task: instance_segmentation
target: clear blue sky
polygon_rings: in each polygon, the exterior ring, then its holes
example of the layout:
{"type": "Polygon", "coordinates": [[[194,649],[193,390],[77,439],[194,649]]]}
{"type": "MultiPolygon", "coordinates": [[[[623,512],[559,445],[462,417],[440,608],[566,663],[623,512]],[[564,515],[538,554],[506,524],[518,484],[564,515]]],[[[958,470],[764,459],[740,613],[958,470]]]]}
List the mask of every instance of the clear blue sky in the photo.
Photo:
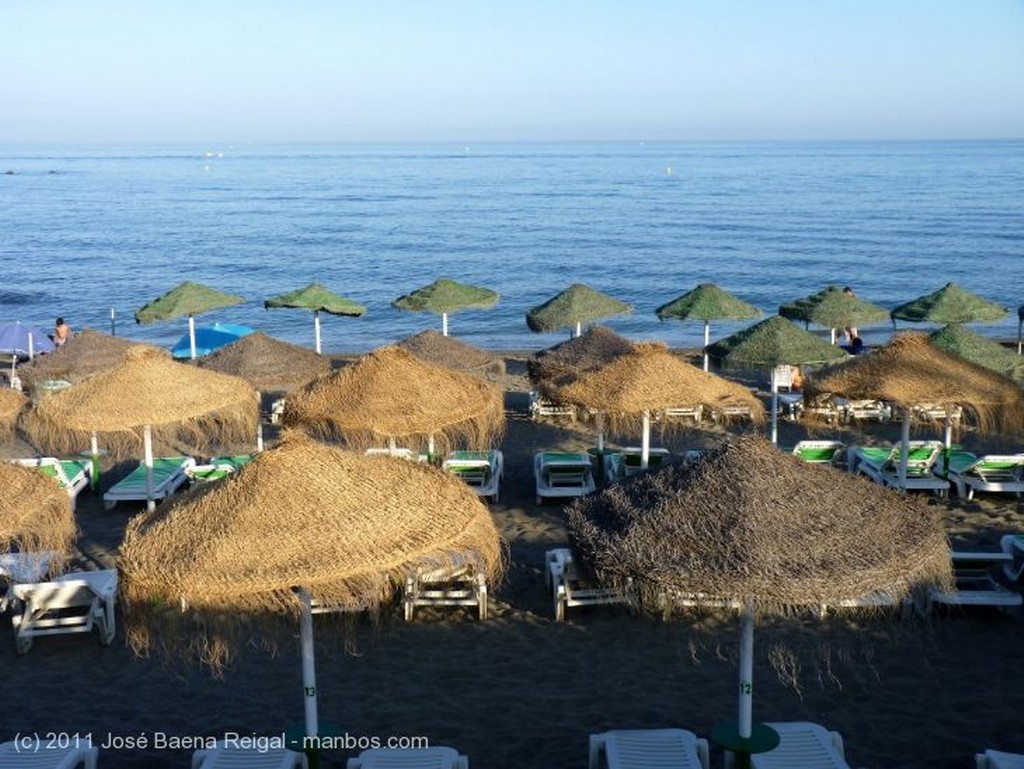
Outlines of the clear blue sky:
{"type": "Polygon", "coordinates": [[[0,5],[0,142],[143,142],[617,140],[1024,138],[1024,0],[204,0],[4,0],[0,5]]]}

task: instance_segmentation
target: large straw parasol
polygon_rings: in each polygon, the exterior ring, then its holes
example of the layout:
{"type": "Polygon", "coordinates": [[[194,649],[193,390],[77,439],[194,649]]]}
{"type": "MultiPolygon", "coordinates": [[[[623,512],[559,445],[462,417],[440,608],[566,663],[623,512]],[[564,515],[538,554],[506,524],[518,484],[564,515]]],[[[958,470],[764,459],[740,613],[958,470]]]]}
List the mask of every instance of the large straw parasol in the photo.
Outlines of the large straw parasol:
{"type": "Polygon", "coordinates": [[[72,383],[80,381],[98,372],[106,370],[121,362],[130,348],[141,344],[128,339],[111,336],[101,332],[86,328],[76,334],[64,345],[48,355],[38,357],[18,370],[24,383],[30,388],[50,379],[65,380],[72,383]]]}
{"type": "Polygon", "coordinates": [[[7,440],[12,438],[19,416],[28,403],[28,399],[21,392],[8,388],[0,388],[0,439],[7,440]]]}
{"type": "Polygon", "coordinates": [[[310,383],[288,398],[282,418],[283,424],[303,426],[323,436],[340,438],[347,446],[360,449],[403,441],[428,440],[428,452],[443,451],[462,443],[473,449],[486,449],[502,434],[504,427],[503,392],[477,377],[425,362],[398,346],[387,346],[363,356],[345,368],[310,383]]]}
{"type": "Polygon", "coordinates": [[[900,483],[905,483],[910,427],[909,410],[914,404],[926,403],[944,406],[949,414],[957,407],[972,415],[980,430],[995,430],[1012,433],[1024,428],[1024,391],[1012,381],[990,370],[933,346],[925,334],[905,333],[896,335],[888,345],[867,355],[856,356],[843,363],[814,372],[804,380],[805,398],[828,393],[858,399],[873,399],[891,402],[899,406],[902,413],[900,483]]]}
{"type": "MultiPolygon", "coordinates": [[[[704,348],[710,344],[710,321],[723,319],[740,320],[761,316],[762,312],[756,307],[741,300],[712,283],[703,283],[672,301],[658,308],[655,313],[660,320],[672,319],[685,320],[694,319],[704,321],[704,348]]],[[[703,369],[706,373],[709,369],[709,357],[705,350],[703,357],[703,369]]]]}
{"type": "Polygon", "coordinates": [[[446,278],[440,278],[432,283],[406,295],[400,297],[392,302],[392,307],[403,311],[429,312],[442,315],[442,334],[448,337],[448,315],[464,309],[487,309],[493,307],[499,300],[499,294],[489,289],[468,285],[446,278]]]}
{"type": "Polygon", "coordinates": [[[528,362],[528,370],[531,382],[548,397],[553,397],[554,391],[586,372],[595,370],[634,350],[633,342],[603,326],[593,326],[581,335],[559,343],[535,354],[528,362]]]}
{"type": "Polygon", "coordinates": [[[981,336],[959,324],[951,324],[930,334],[930,341],[934,346],[1020,382],[1024,379],[1024,362],[1020,357],[994,340],[981,336]]]}
{"type": "Polygon", "coordinates": [[[239,304],[246,301],[243,297],[227,294],[201,284],[190,281],[185,281],[135,312],[136,323],[145,324],[173,319],[183,316],[188,317],[192,359],[196,359],[194,315],[239,304]]]}
{"type": "Polygon", "coordinates": [[[599,369],[582,374],[576,380],[558,391],[558,399],[609,414],[612,430],[619,431],[630,426],[640,416],[642,434],[641,467],[648,467],[650,441],[650,412],[674,407],[703,405],[711,408],[729,406],[749,406],[755,423],[763,419],[763,407],[759,400],[746,388],[717,376],[707,373],[671,354],[663,344],[637,343],[634,350],[599,369]]]}
{"type": "Polygon", "coordinates": [[[36,445],[61,454],[79,450],[85,444],[91,442],[94,458],[98,451],[99,437],[116,458],[137,455],[140,441],[137,431],[141,428],[148,485],[152,483],[153,441],[183,441],[198,449],[215,442],[235,442],[255,437],[259,422],[259,395],[248,383],[238,378],[174,362],[166,352],[148,347],[130,348],[121,364],[53,394],[36,405],[27,415],[25,428],[36,445]]]}
{"type": "Polygon", "coordinates": [[[707,348],[708,354],[718,360],[726,367],[769,367],[771,372],[771,443],[777,443],[778,405],[778,387],[775,370],[781,365],[800,365],[833,361],[846,358],[846,353],[836,345],[828,344],[782,317],[774,316],[728,337],[707,348]]]}
{"type": "Polygon", "coordinates": [[[625,588],[642,606],[658,612],[701,603],[735,606],[741,610],[739,723],[715,727],[713,739],[742,755],[769,749],[778,741],[752,720],[753,618],[759,614],[792,613],[882,593],[896,603],[909,593],[951,583],[950,553],[939,516],[921,502],[829,468],[810,465],[778,451],[762,438],[751,436],[736,439],[696,460],[635,477],[579,500],[568,508],[569,537],[580,557],[591,565],[601,580],[625,588]]]}
{"type": "Polygon", "coordinates": [[[260,332],[245,336],[199,360],[199,367],[242,378],[261,391],[288,391],[332,370],[330,360],[308,349],[276,339],[260,332]]]}
{"type": "Polygon", "coordinates": [[[75,541],[77,529],[67,493],[52,479],[37,470],[3,460],[0,464],[0,488],[4,489],[0,497],[0,553],[14,551],[25,553],[55,552],[58,559],[66,558],[75,541]]]}
{"type": "Polygon", "coordinates": [[[399,347],[407,350],[420,359],[430,363],[477,376],[488,381],[501,381],[505,374],[506,368],[504,360],[474,346],[431,329],[416,334],[397,343],[399,347]]]}
{"type": "Polygon", "coordinates": [[[911,322],[927,322],[941,324],[983,322],[992,322],[1000,320],[1009,312],[1007,308],[976,295],[951,282],[946,284],[943,288],[897,307],[891,311],[890,315],[893,321],[900,320],[911,322]]]}
{"type": "Polygon", "coordinates": [[[366,307],[353,301],[335,294],[325,287],[314,281],[305,287],[265,300],[264,305],[266,309],[277,308],[293,308],[313,311],[315,339],[315,349],[317,354],[321,354],[321,334],[319,313],[323,311],[334,315],[356,317],[364,315],[367,311],[366,307]]]}
{"type": "Polygon", "coordinates": [[[849,292],[840,289],[836,286],[831,285],[819,292],[779,307],[779,315],[784,318],[822,326],[830,329],[830,342],[836,344],[836,329],[886,323],[889,318],[889,312],[885,309],[858,298],[849,292]]]}
{"type": "Polygon", "coordinates": [[[300,621],[306,737],[318,736],[311,610],[313,601],[323,610],[360,611],[386,602],[409,573],[419,568],[471,563],[496,582],[503,567],[503,547],[489,512],[466,485],[446,473],[403,460],[360,456],[291,434],[229,478],[186,495],[154,514],[141,516],[130,522],[118,561],[129,643],[141,654],[154,645],[164,645],[169,652],[198,653],[216,671],[230,661],[238,645],[251,642],[254,623],[267,630],[279,620],[300,621]]]}
{"type": "Polygon", "coordinates": [[[526,312],[526,322],[532,332],[550,332],[565,328],[574,329],[574,335],[578,337],[582,331],[582,324],[616,315],[632,313],[632,306],[581,283],[574,283],[565,290],[540,305],[534,307],[526,312]]]}

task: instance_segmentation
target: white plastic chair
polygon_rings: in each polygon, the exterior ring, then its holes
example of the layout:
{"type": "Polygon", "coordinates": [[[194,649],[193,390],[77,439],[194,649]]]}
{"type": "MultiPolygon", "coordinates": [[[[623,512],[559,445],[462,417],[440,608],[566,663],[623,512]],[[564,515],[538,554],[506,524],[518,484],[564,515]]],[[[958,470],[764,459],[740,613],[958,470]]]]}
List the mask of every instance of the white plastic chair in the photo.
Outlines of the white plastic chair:
{"type": "Polygon", "coordinates": [[[766,724],[780,735],[780,744],[773,750],[751,756],[751,764],[754,769],[851,769],[845,759],[842,739],[838,732],[828,730],[817,724],[809,722],[776,722],[766,724]]]}
{"type": "Polygon", "coordinates": [[[667,728],[658,729],[616,730],[590,735],[588,769],[599,769],[602,753],[608,769],[709,769],[709,749],[707,741],[684,729],[667,728]]]}

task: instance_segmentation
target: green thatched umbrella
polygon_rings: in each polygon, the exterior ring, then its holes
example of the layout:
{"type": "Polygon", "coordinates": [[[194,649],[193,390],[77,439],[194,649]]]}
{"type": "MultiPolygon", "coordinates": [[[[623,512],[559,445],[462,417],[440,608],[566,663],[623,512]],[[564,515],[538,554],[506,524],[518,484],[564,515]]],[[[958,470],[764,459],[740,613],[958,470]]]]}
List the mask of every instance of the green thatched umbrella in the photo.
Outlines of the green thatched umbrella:
{"type": "MultiPolygon", "coordinates": [[[[59,454],[77,451],[89,441],[96,456],[100,437],[116,458],[137,455],[140,441],[137,431],[141,428],[148,489],[152,489],[153,441],[182,441],[201,449],[211,442],[233,442],[252,438],[259,430],[259,395],[253,387],[239,378],[174,362],[166,351],[141,346],[129,350],[122,362],[115,367],[51,395],[34,406],[26,416],[26,430],[36,445],[59,454]]],[[[149,498],[147,507],[154,508],[154,501],[149,498]]]]}
{"type": "Polygon", "coordinates": [[[292,308],[312,310],[314,319],[315,347],[316,353],[321,354],[321,334],[319,313],[322,311],[335,315],[356,317],[364,315],[367,311],[366,307],[355,302],[335,294],[316,281],[302,288],[265,300],[264,304],[265,308],[292,308]]]}
{"type": "Polygon", "coordinates": [[[284,342],[256,331],[201,358],[198,362],[199,367],[242,378],[262,392],[291,390],[331,370],[330,360],[306,348],[284,342]]]}
{"type": "Polygon", "coordinates": [[[959,324],[951,324],[930,334],[931,343],[936,346],[972,362],[990,369],[1017,381],[1024,379],[1024,364],[1020,357],[997,342],[975,333],[959,324]]]}
{"type": "Polygon", "coordinates": [[[463,482],[442,471],[398,459],[364,457],[293,434],[221,482],[197,489],[153,514],[138,516],[130,522],[118,561],[128,640],[143,655],[152,646],[168,646],[171,653],[197,654],[216,670],[230,661],[237,646],[252,642],[254,624],[268,630],[281,623],[300,622],[306,738],[320,735],[317,716],[311,605],[314,601],[322,611],[363,611],[386,602],[407,577],[420,569],[472,564],[494,582],[503,568],[503,547],[489,511],[463,482]]]}
{"type": "Polygon", "coordinates": [[[196,359],[196,349],[194,315],[239,304],[246,301],[243,297],[227,294],[198,283],[187,281],[180,284],[165,294],[149,303],[134,313],[136,323],[145,324],[173,319],[183,316],[188,317],[191,352],[191,358],[196,359]]]}
{"type": "Polygon", "coordinates": [[[475,376],[428,363],[395,345],[376,350],[328,376],[319,378],[288,397],[281,421],[288,426],[302,426],[325,437],[338,438],[351,447],[360,449],[387,444],[392,447],[397,439],[406,442],[426,440],[429,453],[446,452],[459,444],[474,449],[488,449],[504,430],[503,392],[475,376]]]}
{"type": "Polygon", "coordinates": [[[662,615],[666,610],[703,604],[736,607],[741,613],[739,722],[714,727],[714,741],[740,754],[740,761],[749,765],[749,754],[773,748],[778,739],[752,719],[753,625],[755,615],[818,611],[821,607],[881,595],[898,604],[904,596],[938,585],[948,589],[952,582],[950,553],[940,515],[919,501],[825,467],[810,465],[778,451],[763,439],[751,436],[736,439],[696,460],[632,478],[574,502],[567,510],[570,539],[580,559],[593,567],[600,581],[621,587],[643,607],[662,615]]]}
{"type": "Polygon", "coordinates": [[[582,374],[573,382],[558,391],[558,400],[609,414],[615,431],[631,427],[637,417],[641,418],[642,443],[641,468],[648,467],[650,440],[650,412],[674,407],[702,405],[711,408],[729,406],[748,406],[755,421],[763,419],[763,408],[759,400],[746,388],[717,376],[707,373],[671,354],[664,345],[653,343],[638,343],[633,351],[598,369],[582,374]]]}
{"type": "Polygon", "coordinates": [[[18,370],[26,386],[34,387],[47,380],[64,380],[74,384],[96,373],[107,370],[121,362],[130,348],[140,346],[139,342],[112,336],[87,328],[74,335],[67,343],[48,355],[38,357],[18,370]]]}
{"type": "Polygon", "coordinates": [[[0,388],[0,439],[7,440],[11,438],[14,432],[19,416],[28,403],[28,399],[21,392],[8,388],[0,388]]]}
{"type": "Polygon", "coordinates": [[[582,324],[616,315],[632,313],[632,306],[580,283],[574,283],[562,292],[543,303],[527,311],[526,320],[528,327],[535,332],[550,332],[565,328],[574,329],[577,337],[581,335],[582,324]]]}
{"type": "Polygon", "coordinates": [[[1003,318],[1010,310],[965,290],[954,283],[947,283],[943,288],[904,304],[892,310],[890,314],[893,321],[900,320],[911,322],[927,322],[941,324],[983,322],[994,322],[1003,318]]]}
{"type": "Polygon", "coordinates": [[[736,333],[710,346],[707,351],[710,356],[720,360],[724,367],[770,367],[772,403],[771,412],[771,441],[774,445],[777,441],[778,405],[778,388],[776,378],[776,368],[781,365],[803,365],[811,363],[822,363],[847,358],[846,352],[834,345],[827,344],[817,337],[779,316],[774,316],[753,326],[736,333]]]}
{"type": "MultiPolygon", "coordinates": [[[[704,283],[657,309],[656,314],[660,320],[672,319],[685,320],[694,319],[704,321],[704,348],[710,344],[710,321],[719,319],[740,320],[762,316],[762,311],[756,307],[741,300],[711,283],[704,283]]],[[[706,349],[703,356],[703,371],[709,371],[709,359],[706,349]]]]}
{"type": "Polygon", "coordinates": [[[392,302],[392,307],[403,311],[429,312],[442,315],[442,334],[448,337],[448,315],[463,309],[487,309],[492,307],[499,301],[499,295],[492,290],[468,285],[446,278],[440,278],[432,283],[406,295],[400,297],[392,302]]]}
{"type": "Polygon", "coordinates": [[[504,360],[472,345],[437,332],[431,329],[416,334],[397,343],[399,347],[407,350],[420,359],[430,363],[477,376],[487,381],[498,382],[502,381],[506,371],[504,360]]]}
{"type": "MultiPolygon", "coordinates": [[[[40,553],[46,551],[54,552],[56,560],[66,559],[77,535],[76,524],[67,493],[52,479],[37,470],[6,461],[0,461],[0,488],[4,489],[0,497],[0,552],[40,553]]],[[[59,567],[59,563],[51,562],[51,567],[59,567]]]]}
{"type": "Polygon", "coordinates": [[[819,292],[779,307],[779,315],[784,318],[829,328],[832,345],[836,343],[836,329],[862,326],[885,323],[889,318],[889,312],[883,308],[858,298],[851,292],[842,290],[832,284],[819,292]]]}
{"type": "MultiPolygon", "coordinates": [[[[949,414],[958,407],[973,415],[979,429],[1016,433],[1024,427],[1024,391],[1012,381],[990,370],[933,346],[925,334],[904,333],[895,336],[889,345],[866,355],[855,356],[843,363],[814,372],[804,380],[805,397],[810,398],[827,393],[858,399],[884,400],[898,405],[902,412],[900,484],[905,484],[909,443],[910,407],[923,403],[942,405],[949,414]]],[[[947,447],[949,442],[949,421],[947,417],[947,447]]]]}

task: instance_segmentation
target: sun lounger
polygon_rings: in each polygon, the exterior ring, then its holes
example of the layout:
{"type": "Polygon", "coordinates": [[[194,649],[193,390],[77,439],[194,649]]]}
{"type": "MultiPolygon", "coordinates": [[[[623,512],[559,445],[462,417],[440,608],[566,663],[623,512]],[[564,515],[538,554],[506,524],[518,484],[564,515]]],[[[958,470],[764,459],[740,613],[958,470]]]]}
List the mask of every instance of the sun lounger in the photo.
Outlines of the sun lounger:
{"type": "Polygon", "coordinates": [[[51,566],[58,554],[52,551],[42,551],[34,553],[8,553],[0,554],[0,578],[4,579],[6,583],[3,594],[0,598],[0,614],[16,600],[14,586],[19,583],[34,583],[44,579],[49,575],[51,566]]]}
{"type": "Polygon", "coordinates": [[[616,730],[590,735],[588,769],[600,769],[602,754],[608,769],[709,769],[709,743],[688,730],[667,728],[659,729],[616,730]]]}
{"type": "Polygon", "coordinates": [[[27,653],[35,637],[68,633],[86,633],[97,627],[102,645],[110,645],[115,635],[115,602],[117,591],[117,570],[103,570],[68,573],[49,582],[21,583],[14,584],[14,591],[20,610],[12,618],[18,653],[27,653]]]}
{"type": "Polygon", "coordinates": [[[975,491],[998,493],[1012,493],[1019,497],[1024,491],[1024,453],[1008,455],[985,455],[979,456],[963,451],[952,451],[949,457],[947,474],[961,498],[972,499],[975,491]]]}
{"type": "Polygon", "coordinates": [[[424,567],[407,576],[404,589],[403,602],[405,621],[413,621],[416,606],[476,606],[479,620],[486,620],[488,612],[488,593],[485,575],[479,571],[474,563],[468,559],[465,563],[442,567],[424,567]]]}
{"type": "Polygon", "coordinates": [[[779,734],[780,742],[776,749],[751,756],[751,764],[754,769],[851,769],[845,759],[842,739],[838,732],[828,730],[817,724],[809,722],[777,722],[766,724],[779,734]]]}
{"type": "Polygon", "coordinates": [[[984,606],[997,608],[1004,611],[1010,611],[1024,605],[1024,598],[1021,594],[1008,589],[994,578],[994,571],[1012,562],[1012,555],[1001,552],[952,552],[953,569],[956,589],[948,592],[933,589],[929,595],[929,608],[935,604],[964,607],[969,606],[984,606]]]}
{"type": "Polygon", "coordinates": [[[873,420],[881,422],[888,422],[891,418],[891,410],[884,402],[877,400],[851,400],[836,398],[835,402],[840,412],[842,421],[850,423],[856,420],[873,420]]]}
{"type": "Polygon", "coordinates": [[[976,769],[1024,769],[1024,754],[1011,753],[989,749],[982,754],[975,754],[976,769]]]}
{"type": "Polygon", "coordinates": [[[419,463],[427,463],[429,458],[427,454],[415,452],[407,448],[374,447],[366,449],[364,453],[367,456],[389,456],[419,463]]]}
{"type": "Polygon", "coordinates": [[[14,742],[0,743],[0,767],[7,769],[75,769],[80,766],[86,769],[96,769],[99,749],[95,747],[82,746],[66,747],[55,747],[42,744],[38,747],[27,748],[22,744],[14,742]]]}
{"type": "Polygon", "coordinates": [[[866,475],[879,484],[902,490],[926,490],[935,492],[941,495],[949,490],[949,482],[936,476],[933,471],[945,447],[940,441],[911,441],[908,448],[908,457],[905,483],[899,481],[899,468],[901,460],[901,449],[899,445],[890,448],[882,447],[851,447],[848,451],[848,471],[866,475]]]}
{"type": "Polygon", "coordinates": [[[35,468],[53,479],[68,493],[72,511],[75,509],[77,497],[80,491],[90,486],[92,477],[92,463],[87,460],[62,460],[52,457],[39,457],[13,460],[18,464],[26,467],[35,468]]]}
{"type": "Polygon", "coordinates": [[[503,453],[499,450],[483,451],[452,451],[443,463],[443,468],[459,477],[471,487],[478,495],[498,501],[501,481],[503,474],[503,453]]]}
{"type": "Polygon", "coordinates": [[[534,458],[534,466],[536,497],[537,504],[541,504],[545,498],[556,497],[578,497],[594,491],[596,487],[593,476],[591,457],[587,453],[551,452],[538,452],[534,458]]]}
{"type": "Polygon", "coordinates": [[[1024,575],[1024,535],[1016,534],[1002,536],[1000,541],[1001,551],[1009,558],[1001,564],[1004,576],[1012,585],[1018,583],[1024,575]]]}
{"type": "Polygon", "coordinates": [[[797,442],[792,451],[793,455],[808,463],[817,464],[837,465],[845,461],[846,455],[844,444],[840,441],[826,440],[805,440],[797,442]]]}
{"type": "Polygon", "coordinates": [[[542,398],[538,392],[534,391],[530,391],[529,396],[529,410],[531,418],[536,421],[540,417],[568,417],[575,422],[576,413],[575,408],[569,405],[558,403],[542,398]]]}
{"type": "Polygon", "coordinates": [[[188,470],[195,466],[195,460],[190,457],[181,456],[177,457],[155,458],[153,462],[152,492],[147,492],[146,469],[145,464],[140,464],[127,476],[112,486],[103,496],[105,509],[113,509],[118,502],[131,501],[140,501],[145,502],[149,499],[160,500],[167,498],[188,481],[188,470]]]}
{"type": "Polygon", "coordinates": [[[255,455],[250,454],[212,457],[207,463],[194,465],[185,470],[190,480],[200,483],[204,483],[222,479],[235,472],[252,461],[255,455]]]}
{"type": "Polygon", "coordinates": [[[436,746],[425,748],[395,749],[378,748],[365,750],[357,756],[348,760],[346,769],[468,769],[468,758],[449,747],[436,746]]]}
{"type": "Polygon", "coordinates": [[[257,747],[231,747],[219,742],[215,748],[197,750],[193,752],[191,765],[192,769],[308,769],[308,760],[305,754],[283,748],[273,747],[261,749],[257,747]]]}
{"type": "Polygon", "coordinates": [[[628,604],[628,599],[625,593],[617,588],[598,584],[592,575],[585,573],[573,560],[571,550],[567,548],[559,548],[546,551],[545,556],[546,565],[545,577],[548,588],[552,590],[555,617],[556,621],[564,621],[567,608],[572,607],[605,604],[628,604]]]}
{"type": "Polygon", "coordinates": [[[702,419],[704,410],[702,405],[686,406],[666,408],[659,415],[668,420],[691,420],[695,423],[699,423],[702,419]]]}

